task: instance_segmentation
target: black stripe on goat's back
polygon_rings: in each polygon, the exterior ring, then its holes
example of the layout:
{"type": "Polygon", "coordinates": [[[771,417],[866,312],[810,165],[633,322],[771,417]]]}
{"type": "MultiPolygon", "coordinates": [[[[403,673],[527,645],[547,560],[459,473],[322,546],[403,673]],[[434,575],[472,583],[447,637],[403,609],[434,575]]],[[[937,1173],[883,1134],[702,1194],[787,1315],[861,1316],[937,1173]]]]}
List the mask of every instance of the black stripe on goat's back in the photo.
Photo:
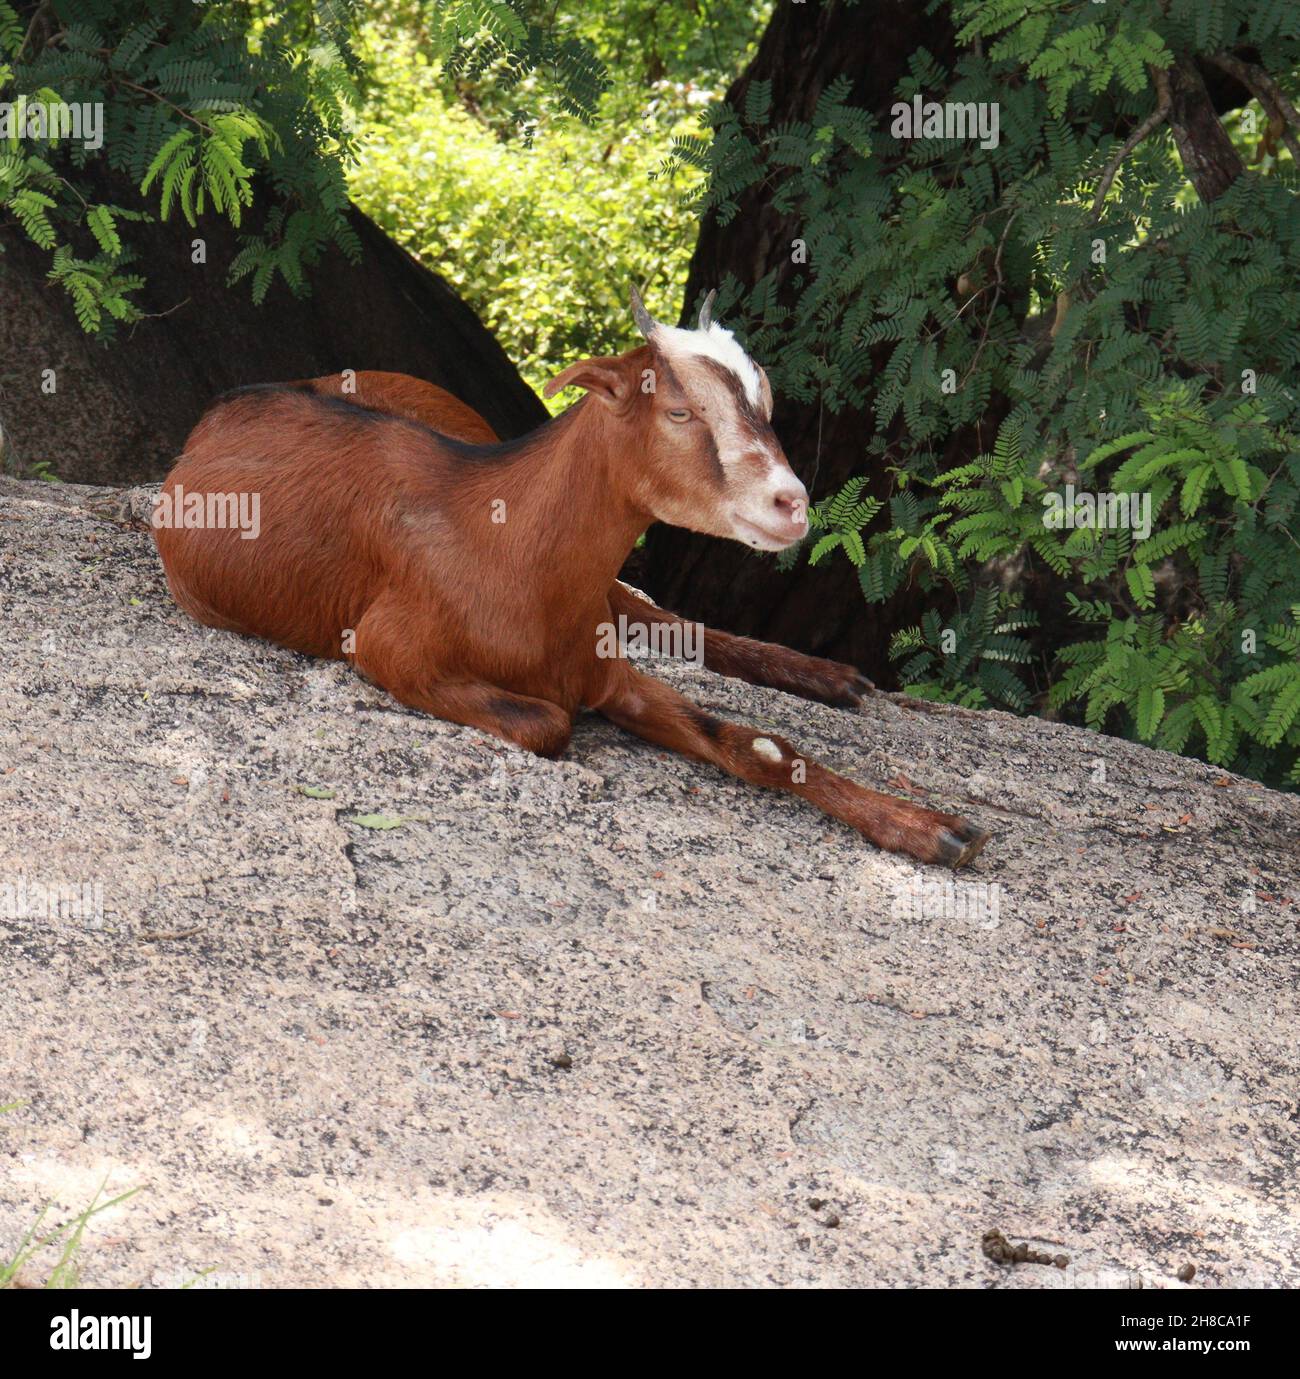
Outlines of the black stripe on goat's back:
{"type": "Polygon", "coordinates": [[[560,415],[550,418],[532,431],[518,437],[504,441],[484,443],[468,442],[433,431],[443,449],[455,460],[468,465],[503,464],[525,459],[537,449],[550,444],[566,429],[568,423],[584,403],[580,402],[560,415]]]}
{"type": "Polygon", "coordinates": [[[256,399],[267,401],[277,398],[301,400],[305,404],[364,425],[387,423],[408,428],[437,443],[440,451],[456,462],[471,466],[506,463],[525,458],[537,447],[550,441],[581,404],[556,417],[551,418],[533,431],[505,442],[471,443],[449,436],[419,421],[337,395],[317,392],[310,381],[242,385],[221,395],[210,405],[208,411],[256,399]]]}

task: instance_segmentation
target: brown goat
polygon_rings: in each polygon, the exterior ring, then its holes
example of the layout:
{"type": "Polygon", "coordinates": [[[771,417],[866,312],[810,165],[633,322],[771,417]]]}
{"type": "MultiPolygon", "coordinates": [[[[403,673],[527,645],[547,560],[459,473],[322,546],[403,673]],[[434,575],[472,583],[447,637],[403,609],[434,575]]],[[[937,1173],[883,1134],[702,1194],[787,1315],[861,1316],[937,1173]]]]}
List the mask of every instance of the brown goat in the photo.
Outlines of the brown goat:
{"type": "MultiPolygon", "coordinates": [[[[565,749],[577,709],[587,707],[657,745],[715,765],[752,783],[799,794],[884,848],[956,867],[974,858],[989,836],[967,821],[858,786],[804,757],[783,737],[718,719],[619,655],[601,654],[601,631],[619,620],[681,631],[687,624],[640,598],[615,578],[638,537],[654,519],[740,540],[758,549],[783,549],[807,533],[806,496],[770,426],[772,395],[764,374],[704,309],[695,332],[654,323],[636,299],[633,306],[648,343],[621,356],[585,360],[564,370],[545,391],[576,385],[588,396],[523,439],[500,444],[484,419],[444,390],[399,374],[365,373],[244,389],[217,400],[203,416],[167,479],[153,525],[174,600],[201,623],[265,638],[311,655],[345,659],[403,703],[446,720],[486,730],[543,756],[565,749]],[[257,539],[209,519],[228,495],[256,495],[260,517],[257,539]]],[[[837,705],[854,706],[870,685],[850,667],[707,629],[703,635],[703,663],[721,673],[837,705]]]]}

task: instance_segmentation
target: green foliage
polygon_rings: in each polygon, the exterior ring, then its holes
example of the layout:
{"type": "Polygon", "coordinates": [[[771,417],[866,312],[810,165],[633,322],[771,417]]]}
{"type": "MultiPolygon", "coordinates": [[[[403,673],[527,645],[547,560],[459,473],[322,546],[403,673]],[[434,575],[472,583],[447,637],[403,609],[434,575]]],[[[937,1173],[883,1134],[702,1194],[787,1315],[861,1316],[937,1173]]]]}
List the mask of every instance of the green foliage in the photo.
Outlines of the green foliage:
{"type": "MultiPolygon", "coordinates": [[[[1293,437],[1273,424],[1259,399],[1204,401],[1189,380],[1140,398],[1148,426],[1097,446],[1078,466],[1065,466],[1040,452],[1022,453],[1022,428],[1016,416],[1003,423],[994,453],[938,476],[939,501],[924,530],[944,557],[930,563],[937,569],[1036,558],[1059,582],[1071,618],[1104,635],[1056,646],[1057,670],[1046,701],[1055,709],[1079,707],[1088,726],[1110,728],[1175,751],[1195,750],[1212,762],[1260,772],[1270,763],[1296,777],[1300,731],[1296,722],[1297,636],[1284,625],[1300,582],[1300,557],[1289,525],[1300,494],[1300,457],[1293,437]],[[1047,525],[1048,514],[1060,513],[1059,486],[1085,476],[1103,492],[1149,502],[1150,528],[1047,525]]],[[[1115,515],[1130,521],[1135,509],[1116,507],[1115,515]]],[[[952,661],[944,672],[964,676],[964,668],[952,661]]]]}
{"type": "Polygon", "coordinates": [[[879,499],[861,497],[866,481],[865,477],[852,479],[840,493],[811,509],[809,516],[810,532],[824,533],[815,542],[809,555],[809,563],[815,565],[832,549],[842,549],[854,565],[860,569],[868,558],[861,533],[863,529],[876,515],[882,505],[879,499]]]}
{"type": "MultiPolygon", "coordinates": [[[[445,71],[451,78],[476,81],[491,71],[497,95],[509,99],[537,73],[549,73],[561,109],[589,123],[595,119],[599,100],[610,84],[604,64],[587,45],[573,37],[564,37],[533,19],[530,6],[508,0],[448,0],[425,11],[433,49],[445,53],[445,71]]],[[[527,125],[531,117],[526,110],[512,103],[511,114],[515,124],[527,125]]]]}
{"type": "Polygon", "coordinates": [[[797,227],[789,262],[749,289],[724,283],[718,310],[744,323],[778,394],[868,416],[858,474],[838,497],[851,513],[869,496],[878,506],[842,522],[824,502],[805,549],[810,560],[848,559],[856,568],[865,599],[883,602],[904,586],[929,591],[936,612],[896,639],[901,678],[920,692],[1015,708],[1034,706],[1274,781],[1295,780],[1300,759],[1293,612],[1300,585],[1300,210],[1295,169],[1285,149],[1262,154],[1252,131],[1267,124],[1256,107],[1223,118],[1250,169],[1211,205],[1189,183],[1167,125],[1156,126],[1120,159],[1123,141],[1157,102],[1153,75],[1178,56],[1259,45],[1272,77],[1296,101],[1300,27],[1274,0],[1065,5],[1060,0],[950,0],[961,46],[951,68],[921,49],[895,92],[897,100],[997,103],[1001,135],[995,147],[972,140],[897,137],[890,111],[882,119],[849,104],[848,80],[830,84],[809,120],[772,123],[766,91],[709,113],[707,137],[681,137],[674,164],[706,171],[702,206],[725,222],[761,184],[762,198],[797,227]],[[1126,527],[1051,526],[1044,520],[1066,490],[1150,501],[1148,535],[1126,527]],[[1000,619],[988,636],[1013,637],[1032,653],[992,659],[995,670],[982,680],[988,617],[1000,619]],[[1023,609],[1038,616],[1012,632],[996,631],[1023,609]]]}
{"type": "MultiPolygon", "coordinates": [[[[108,335],[116,323],[138,320],[144,276],[133,268],[125,210],[99,205],[91,165],[101,161],[136,187],[149,214],[166,220],[179,213],[191,227],[214,215],[245,231],[230,280],[249,279],[259,302],[277,280],[297,295],[308,290],[308,273],[331,244],[353,257],[360,251],[348,221],[345,169],[354,156],[357,114],[366,80],[353,46],[358,27],[374,10],[359,0],[288,0],[284,2],[160,0],[146,7],[128,0],[50,0],[22,7],[0,0],[0,103],[102,109],[102,126],[93,137],[61,137],[57,128],[25,124],[0,143],[0,212],[51,257],[50,279],[68,293],[84,329],[108,335]],[[264,213],[245,225],[255,201],[264,213]]],[[[504,89],[538,77],[563,108],[589,119],[606,81],[603,68],[580,39],[555,35],[528,0],[432,0],[426,5],[385,7],[421,28],[424,42],[446,57],[451,76],[492,67],[504,89]]]]}
{"type": "MultiPolygon", "coordinates": [[[[417,34],[372,27],[358,49],[372,78],[359,135],[361,155],[351,178],[351,192],[368,215],[448,280],[496,335],[529,384],[538,391],[566,365],[585,355],[622,351],[635,341],[627,298],[631,283],[647,283],[650,308],[671,319],[679,303],[699,222],[686,193],[701,180],[687,169],[658,182],[653,171],[674,134],[692,128],[695,107],[719,94],[727,76],[699,71],[702,15],[666,17],[648,5],[618,18],[645,25],[644,43],[636,33],[614,32],[614,17],[575,6],[555,11],[557,30],[602,46],[623,43],[628,51],[612,69],[620,78],[603,98],[597,123],[591,126],[545,112],[521,126],[515,111],[521,94],[536,106],[531,80],[504,87],[491,67],[476,79],[462,72],[455,97],[445,94],[444,66],[417,34]],[[647,61],[658,75],[652,81],[639,69],[647,61]]],[[[561,393],[550,403],[557,412],[572,403],[572,393],[561,393]]],[[[744,47],[726,52],[728,66],[741,66],[744,47]]],[[[710,11],[748,13],[747,5],[710,11]]]]}
{"type": "Polygon", "coordinates": [[[891,639],[890,657],[904,662],[899,673],[911,692],[921,697],[978,708],[995,707],[1023,713],[1030,707],[1031,695],[1012,667],[1030,662],[1034,653],[1029,643],[1017,633],[1036,626],[1036,615],[1015,606],[1007,593],[986,585],[977,590],[969,608],[955,615],[947,628],[936,609],[927,610],[920,626],[901,630],[891,639]]]}

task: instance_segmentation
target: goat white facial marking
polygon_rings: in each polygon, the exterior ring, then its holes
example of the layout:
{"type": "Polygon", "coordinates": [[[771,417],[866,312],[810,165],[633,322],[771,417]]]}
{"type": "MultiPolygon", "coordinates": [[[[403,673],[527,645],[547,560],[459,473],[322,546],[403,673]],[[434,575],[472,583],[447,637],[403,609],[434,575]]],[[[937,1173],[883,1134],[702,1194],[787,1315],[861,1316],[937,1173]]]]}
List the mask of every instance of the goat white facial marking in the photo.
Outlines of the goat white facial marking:
{"type": "Polygon", "coordinates": [[[674,353],[687,354],[713,359],[738,377],[751,404],[760,405],[761,385],[757,367],[735,339],[733,333],[716,324],[711,325],[706,331],[680,329],[659,324],[654,332],[654,343],[671,357],[674,353]]]}

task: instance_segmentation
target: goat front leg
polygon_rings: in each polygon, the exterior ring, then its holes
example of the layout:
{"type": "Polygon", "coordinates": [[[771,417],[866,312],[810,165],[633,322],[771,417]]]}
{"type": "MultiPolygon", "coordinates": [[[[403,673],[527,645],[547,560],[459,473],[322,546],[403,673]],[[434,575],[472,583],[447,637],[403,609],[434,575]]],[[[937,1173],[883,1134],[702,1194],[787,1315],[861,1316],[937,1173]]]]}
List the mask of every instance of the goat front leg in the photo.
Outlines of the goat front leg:
{"type": "MultiPolygon", "coordinates": [[[[871,681],[849,665],[800,653],[784,647],[707,628],[703,629],[703,659],[706,667],[722,675],[839,707],[858,707],[864,695],[874,688],[871,681]]],[[[689,621],[654,604],[644,595],[617,581],[610,590],[609,601],[613,616],[623,615],[630,624],[655,624],[686,627],[689,621]]]]}
{"type": "Polygon", "coordinates": [[[753,784],[793,792],[852,827],[878,847],[912,856],[923,862],[958,868],[972,861],[991,836],[972,822],[868,789],[834,773],[806,757],[781,736],[716,718],[664,683],[625,667],[612,682],[605,698],[591,706],[623,728],[658,745],[714,765],[753,784]]]}
{"type": "Polygon", "coordinates": [[[410,640],[408,629],[419,624],[404,617],[401,610],[375,604],[357,624],[355,651],[349,657],[356,669],[403,704],[450,722],[481,729],[545,758],[557,756],[567,747],[572,731],[573,714],[555,702],[512,692],[485,681],[467,679],[437,680],[428,660],[410,640]]]}
{"type": "Polygon", "coordinates": [[[543,757],[557,757],[568,744],[572,730],[572,716],[560,706],[549,701],[517,694],[483,682],[461,681],[430,684],[422,687],[402,687],[382,686],[400,702],[446,721],[483,730],[543,757]]]}

